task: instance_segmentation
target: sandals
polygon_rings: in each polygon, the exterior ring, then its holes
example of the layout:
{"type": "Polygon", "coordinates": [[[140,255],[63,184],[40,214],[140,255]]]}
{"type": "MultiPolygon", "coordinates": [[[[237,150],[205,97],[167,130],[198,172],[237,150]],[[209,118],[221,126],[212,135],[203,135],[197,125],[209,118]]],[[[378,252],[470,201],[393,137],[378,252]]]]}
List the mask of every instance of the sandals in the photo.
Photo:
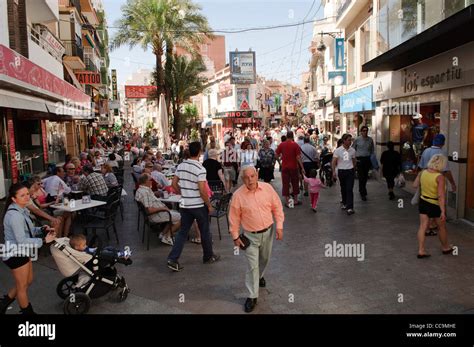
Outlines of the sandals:
{"type": "Polygon", "coordinates": [[[193,243],[197,244],[201,244],[201,239],[199,238],[192,238],[190,241],[193,243]]]}
{"type": "Polygon", "coordinates": [[[447,255],[452,254],[454,250],[454,247],[450,248],[452,249],[447,250],[443,250],[442,253],[442,254],[447,255]]]}
{"type": "Polygon", "coordinates": [[[418,254],[417,257],[419,259],[427,258],[431,256],[430,254],[418,254]]]}
{"type": "Polygon", "coordinates": [[[429,231],[425,232],[425,236],[436,236],[437,234],[437,228],[429,228],[429,231]]]}

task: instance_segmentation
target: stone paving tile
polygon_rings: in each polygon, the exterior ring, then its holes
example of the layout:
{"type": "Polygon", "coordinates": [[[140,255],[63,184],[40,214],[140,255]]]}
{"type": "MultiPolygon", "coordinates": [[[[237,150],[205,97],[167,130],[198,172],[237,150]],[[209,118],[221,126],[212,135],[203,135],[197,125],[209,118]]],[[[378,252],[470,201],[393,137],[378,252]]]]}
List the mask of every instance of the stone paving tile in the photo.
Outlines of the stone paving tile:
{"type": "MultiPolygon", "coordinates": [[[[427,248],[433,257],[421,261],[416,258],[418,219],[417,210],[409,204],[410,194],[400,191],[396,192],[404,201],[404,208],[397,208],[397,201],[388,201],[384,184],[371,180],[368,185],[369,199],[365,204],[357,194],[357,180],[355,187],[355,215],[347,216],[339,208],[339,187],[334,187],[322,190],[317,215],[310,211],[308,198],[304,198],[304,205],[291,210],[285,209],[285,233],[283,241],[275,241],[270,265],[265,275],[268,287],[260,292],[256,313],[278,314],[385,313],[464,313],[473,311],[474,275],[471,268],[474,261],[474,229],[458,221],[448,223],[449,241],[459,247],[459,256],[446,256],[441,254],[438,238],[427,238],[427,248]],[[364,244],[364,259],[327,257],[324,250],[335,241],[339,243],[364,244]],[[404,303],[398,303],[398,293],[404,294],[404,303]],[[294,294],[294,303],[288,302],[289,294],[294,294]]],[[[133,189],[126,165],[126,189],[129,195],[124,198],[124,220],[117,219],[121,247],[128,245],[132,248],[134,264],[128,267],[117,266],[119,273],[124,275],[132,291],[124,303],[115,303],[105,298],[94,300],[90,313],[204,313],[241,314],[247,293],[244,282],[247,263],[243,254],[234,256],[232,242],[223,222],[222,241],[218,238],[216,222],[212,223],[211,230],[214,240],[214,250],[222,256],[221,262],[208,266],[202,264],[202,248],[187,242],[180,261],[185,268],[181,273],[174,273],[166,268],[166,258],[172,247],[161,244],[155,234],[151,235],[149,252],[141,241],[141,233],[137,232],[137,210],[131,195],[133,189]],[[179,294],[185,294],[185,303],[179,303],[179,294]]],[[[55,289],[61,277],[52,258],[43,256],[34,265],[35,279],[30,290],[31,301],[38,312],[51,313],[62,313],[62,300],[57,297],[55,289]]],[[[0,291],[4,292],[14,282],[5,266],[0,266],[0,291]]],[[[279,173],[273,186],[280,192],[279,173]]],[[[8,313],[15,313],[19,310],[15,306],[8,313]]],[[[108,244],[117,246],[113,238],[108,244]]]]}

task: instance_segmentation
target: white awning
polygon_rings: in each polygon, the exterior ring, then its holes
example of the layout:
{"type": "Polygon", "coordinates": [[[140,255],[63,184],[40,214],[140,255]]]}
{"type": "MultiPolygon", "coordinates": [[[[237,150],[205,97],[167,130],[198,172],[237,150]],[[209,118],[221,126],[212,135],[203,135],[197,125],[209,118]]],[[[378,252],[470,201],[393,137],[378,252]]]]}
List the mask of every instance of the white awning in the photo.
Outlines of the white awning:
{"type": "Polygon", "coordinates": [[[46,104],[44,99],[39,98],[13,92],[2,89],[0,89],[0,107],[4,107],[8,108],[29,110],[43,112],[47,113],[48,111],[46,104]]]}

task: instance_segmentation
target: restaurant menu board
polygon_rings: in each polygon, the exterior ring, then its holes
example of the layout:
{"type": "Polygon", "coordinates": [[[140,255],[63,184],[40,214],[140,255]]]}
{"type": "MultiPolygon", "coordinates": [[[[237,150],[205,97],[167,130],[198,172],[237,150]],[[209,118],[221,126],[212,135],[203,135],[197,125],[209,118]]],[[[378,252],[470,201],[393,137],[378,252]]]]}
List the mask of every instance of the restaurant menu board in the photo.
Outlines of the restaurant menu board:
{"type": "Polygon", "coordinates": [[[46,125],[46,121],[44,120],[41,121],[42,131],[42,138],[43,146],[44,162],[47,163],[48,161],[48,147],[47,138],[46,125]]]}
{"type": "Polygon", "coordinates": [[[11,167],[12,173],[12,181],[13,183],[17,183],[18,179],[18,168],[16,159],[16,155],[15,140],[14,131],[13,120],[9,117],[7,124],[9,136],[10,152],[11,167]]]}

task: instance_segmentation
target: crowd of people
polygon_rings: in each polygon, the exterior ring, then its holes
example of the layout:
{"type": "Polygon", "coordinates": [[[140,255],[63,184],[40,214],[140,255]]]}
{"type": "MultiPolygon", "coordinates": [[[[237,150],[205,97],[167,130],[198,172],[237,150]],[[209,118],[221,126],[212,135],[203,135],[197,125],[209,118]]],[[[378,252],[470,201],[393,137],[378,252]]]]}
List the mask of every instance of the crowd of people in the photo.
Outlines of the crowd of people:
{"type": "MultiPolygon", "coordinates": [[[[349,216],[355,213],[353,188],[357,177],[362,202],[368,201],[367,183],[370,171],[379,171],[374,141],[368,134],[369,128],[362,125],[359,137],[354,138],[349,134],[343,134],[337,144],[333,146],[331,136],[315,128],[303,125],[296,127],[280,127],[229,131],[225,133],[221,145],[212,134],[206,141],[191,142],[171,138],[172,147],[163,151],[152,149],[137,133],[126,137],[111,134],[107,136],[92,136],[90,148],[76,155],[67,155],[64,165],[50,168],[48,176],[43,178],[36,176],[25,182],[12,185],[3,217],[5,240],[16,244],[31,243],[36,249],[58,237],[71,236],[75,214],[51,208],[74,191],[81,191],[95,199],[106,201],[112,189],[123,186],[124,161],[129,161],[135,185],[133,194],[135,201],[144,209],[152,224],[170,223],[159,235],[160,241],[172,247],[167,259],[167,267],[176,272],[184,270],[179,261],[190,230],[194,229],[193,242],[201,244],[203,251],[203,263],[212,264],[221,258],[213,249],[209,217],[215,215],[216,201],[225,196],[231,197],[228,213],[231,235],[235,246],[244,249],[249,264],[245,281],[249,294],[244,306],[246,312],[251,312],[257,303],[258,288],[266,286],[264,273],[270,258],[273,238],[283,239],[284,206],[290,210],[303,203],[303,196],[309,196],[309,208],[316,213],[321,190],[338,181],[340,186],[341,207],[349,216]],[[277,168],[281,173],[283,203],[271,182],[275,180],[277,168]],[[170,194],[181,195],[179,206],[163,203],[170,194]]],[[[442,149],[446,139],[439,133],[434,138],[432,147],[420,152],[419,173],[414,183],[419,191],[419,209],[420,217],[418,258],[429,258],[429,254],[425,249],[425,237],[439,234],[443,254],[452,254],[453,248],[448,242],[446,227],[445,188],[447,179],[453,191],[457,188],[448,167],[446,155],[442,149]]],[[[26,291],[34,278],[30,257],[17,254],[3,259],[15,279],[15,286],[4,297],[0,304],[0,314],[16,297],[23,313],[33,313],[26,291]]],[[[389,200],[395,199],[395,180],[402,172],[400,153],[394,150],[394,143],[388,141],[387,148],[380,156],[380,170],[387,183],[389,200]]]]}

